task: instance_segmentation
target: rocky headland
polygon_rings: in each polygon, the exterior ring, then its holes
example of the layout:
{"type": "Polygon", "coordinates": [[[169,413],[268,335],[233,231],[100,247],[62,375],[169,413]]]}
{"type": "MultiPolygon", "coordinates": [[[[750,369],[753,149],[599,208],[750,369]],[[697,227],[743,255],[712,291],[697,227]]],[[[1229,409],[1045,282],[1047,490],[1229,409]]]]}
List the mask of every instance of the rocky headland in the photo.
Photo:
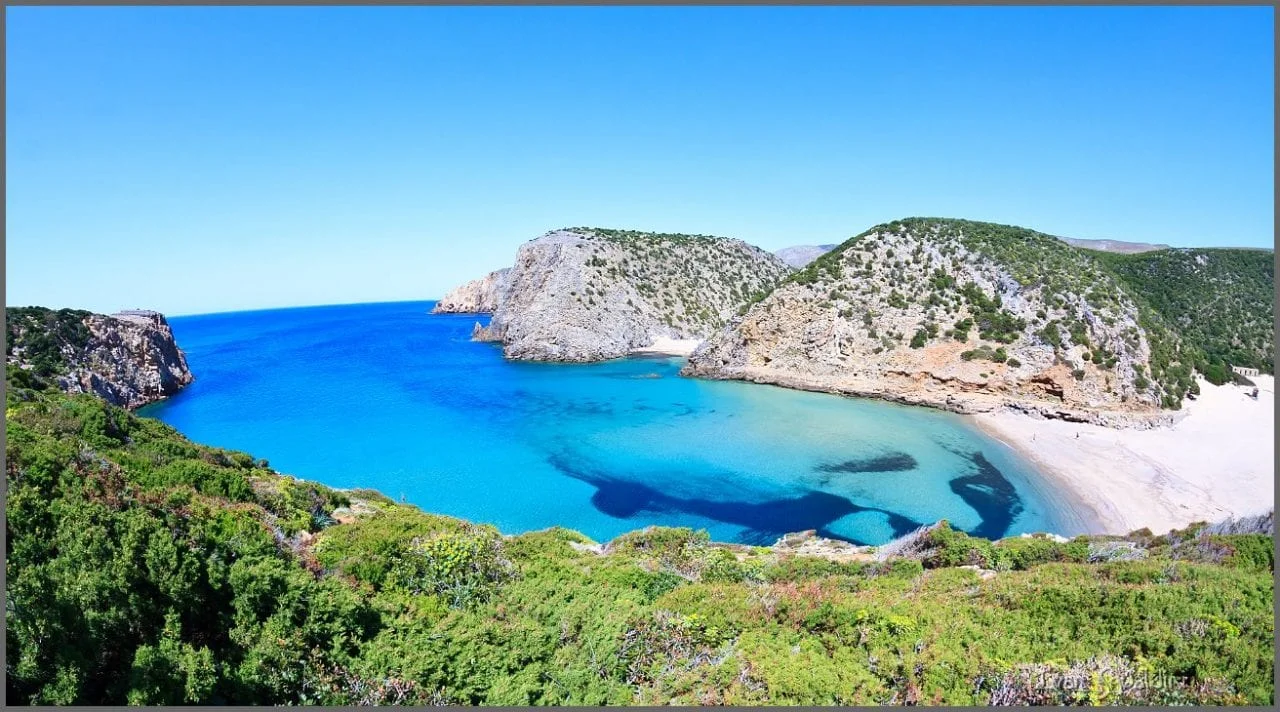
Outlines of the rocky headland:
{"type": "Polygon", "coordinates": [[[170,396],[194,380],[182,351],[177,345],[165,317],[154,311],[134,310],[108,315],[68,309],[54,310],[38,307],[6,308],[7,339],[6,344],[7,365],[13,381],[35,385],[52,384],[67,393],[92,393],[113,404],[133,409],[170,396]]]}
{"type": "Polygon", "coordinates": [[[448,292],[432,309],[432,313],[487,314],[491,314],[497,309],[506,286],[510,268],[504,268],[492,272],[480,278],[468,282],[448,292]]]}
{"type": "Polygon", "coordinates": [[[589,228],[573,228],[550,232],[521,246],[489,325],[475,328],[475,338],[502,343],[505,357],[517,360],[588,362],[620,357],[663,340],[706,339],[753,300],[760,299],[793,270],[774,255],[736,239],[589,228]]]}

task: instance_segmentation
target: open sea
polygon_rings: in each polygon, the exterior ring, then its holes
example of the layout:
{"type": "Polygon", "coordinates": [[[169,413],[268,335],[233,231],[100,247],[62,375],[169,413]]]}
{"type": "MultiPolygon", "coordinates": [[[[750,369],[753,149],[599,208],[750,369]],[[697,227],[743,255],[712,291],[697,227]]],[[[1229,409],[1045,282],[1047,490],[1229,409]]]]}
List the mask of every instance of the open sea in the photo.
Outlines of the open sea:
{"type": "Polygon", "coordinates": [[[341,488],[368,487],[432,511],[496,525],[505,534],[561,525],[601,541],[650,524],[705,528],[715,540],[769,545],[783,533],[809,529],[857,543],[881,544],[924,523],[946,518],[956,527],[990,539],[1029,531],[1081,534],[1081,524],[1028,461],[949,412],[753,384],[679,378],[682,357],[637,357],[584,366],[505,362],[497,345],[469,341],[472,325],[488,317],[429,314],[433,301],[302,308],[178,317],[169,320],[197,380],[176,397],[144,408],[140,414],[161,419],[197,442],[252,453],[282,472],[341,488]]]}

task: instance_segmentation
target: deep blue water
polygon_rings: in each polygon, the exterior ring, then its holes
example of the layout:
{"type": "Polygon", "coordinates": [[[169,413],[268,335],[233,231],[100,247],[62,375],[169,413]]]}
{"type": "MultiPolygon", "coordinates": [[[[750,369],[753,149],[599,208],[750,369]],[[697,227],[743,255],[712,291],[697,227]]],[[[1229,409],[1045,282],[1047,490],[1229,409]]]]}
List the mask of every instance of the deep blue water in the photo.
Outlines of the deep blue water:
{"type": "Polygon", "coordinates": [[[475,316],[429,315],[430,302],[320,307],[179,317],[169,320],[197,380],[170,400],[144,409],[198,442],[250,452],[283,472],[342,488],[372,487],[431,511],[494,524],[507,534],[564,525],[601,541],[648,524],[706,528],[716,540],[769,543],[782,533],[807,529],[861,543],[881,543],[920,524],[947,518],[960,528],[988,537],[1038,530],[1075,534],[1080,525],[1027,462],[951,413],[752,384],[680,378],[680,358],[644,357],[587,365],[507,363],[496,345],[470,342],[475,316]]]}

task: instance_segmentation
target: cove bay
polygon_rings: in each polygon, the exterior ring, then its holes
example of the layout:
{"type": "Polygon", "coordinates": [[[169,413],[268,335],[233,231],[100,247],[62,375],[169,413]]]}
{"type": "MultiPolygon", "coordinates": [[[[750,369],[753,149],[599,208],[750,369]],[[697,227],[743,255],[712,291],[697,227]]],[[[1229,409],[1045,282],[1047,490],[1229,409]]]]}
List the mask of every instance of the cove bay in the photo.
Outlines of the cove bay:
{"type": "Polygon", "coordinates": [[[826,536],[862,544],[880,544],[940,518],[979,536],[994,538],[1028,532],[1082,533],[1086,526],[1027,460],[950,412],[754,384],[679,377],[683,358],[647,355],[582,365],[510,362],[495,345],[471,341],[472,327],[484,316],[429,314],[433,301],[300,308],[176,317],[169,321],[192,366],[196,382],[171,398],[141,410],[202,443],[251,452],[281,472],[343,488],[372,488],[430,511],[493,524],[508,535],[556,526],[579,530],[599,541],[648,525],[705,528],[715,540],[766,545],[788,532],[813,529],[826,536]]]}

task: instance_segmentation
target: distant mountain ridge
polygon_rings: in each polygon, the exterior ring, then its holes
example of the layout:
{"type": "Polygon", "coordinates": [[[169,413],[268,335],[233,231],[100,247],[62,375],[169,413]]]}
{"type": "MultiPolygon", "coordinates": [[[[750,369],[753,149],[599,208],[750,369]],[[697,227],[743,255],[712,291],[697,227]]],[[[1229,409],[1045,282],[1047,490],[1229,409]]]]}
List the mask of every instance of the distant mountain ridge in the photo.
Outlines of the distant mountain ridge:
{"type": "MultiPolygon", "coordinates": [[[[1124,254],[1133,254],[1173,248],[1168,244],[1135,242],[1107,239],[1087,239],[1053,236],[1074,247],[1104,252],[1124,254]]],[[[835,248],[837,244],[826,244],[822,245],[798,245],[777,250],[774,254],[793,267],[799,269],[804,267],[817,258],[835,248]]]]}
{"type": "Polygon", "coordinates": [[[706,341],[690,358],[686,375],[737,378],[882,397],[957,410],[982,410],[1013,401],[1056,417],[1103,419],[1099,411],[1138,413],[1180,408],[1183,397],[1196,394],[1194,371],[1220,384],[1232,365],[1273,370],[1273,273],[1268,250],[1171,248],[1160,244],[1065,238],[1008,225],[944,218],[910,218],[880,225],[839,245],[792,246],[772,255],[738,240],[582,227],[555,231],[522,245],[514,267],[457,288],[437,311],[493,311],[490,326],[476,329],[475,338],[501,342],[508,359],[588,362],[618,357],[663,338],[706,341]]]}
{"type": "Polygon", "coordinates": [[[1054,236],[1074,247],[1104,252],[1124,254],[1133,254],[1173,248],[1169,245],[1160,243],[1145,243],[1106,239],[1084,239],[1054,236]]]}
{"type": "Polygon", "coordinates": [[[788,247],[775,251],[775,255],[792,267],[799,269],[805,266],[822,255],[835,248],[836,244],[826,244],[824,245],[803,245],[788,247]]]}

